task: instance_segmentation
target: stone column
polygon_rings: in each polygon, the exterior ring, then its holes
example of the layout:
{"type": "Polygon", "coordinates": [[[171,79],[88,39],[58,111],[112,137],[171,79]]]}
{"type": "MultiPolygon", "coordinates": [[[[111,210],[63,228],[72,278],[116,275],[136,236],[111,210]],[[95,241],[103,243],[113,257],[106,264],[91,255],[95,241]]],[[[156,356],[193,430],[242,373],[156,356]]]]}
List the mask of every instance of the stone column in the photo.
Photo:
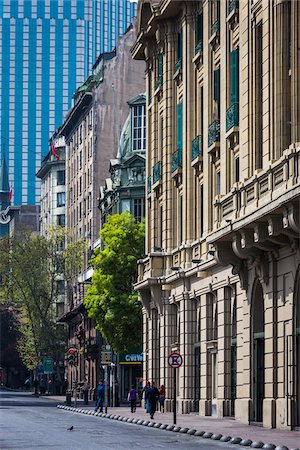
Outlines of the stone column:
{"type": "Polygon", "coordinates": [[[300,41],[300,32],[299,28],[300,18],[300,5],[299,1],[292,1],[291,4],[291,72],[291,90],[292,112],[291,120],[292,124],[292,142],[295,143],[300,141],[300,101],[299,97],[300,87],[300,59],[299,55],[300,41]]]}
{"type": "Polygon", "coordinates": [[[212,391],[211,380],[212,376],[211,367],[211,355],[207,348],[207,341],[211,340],[212,322],[211,294],[204,294],[200,300],[201,310],[200,314],[201,330],[200,335],[201,333],[201,353],[200,357],[201,363],[201,384],[200,393],[199,412],[201,416],[207,415],[211,415],[211,407],[212,391]]]}
{"type": "Polygon", "coordinates": [[[179,381],[180,391],[180,399],[179,408],[182,413],[188,413],[193,411],[193,404],[195,389],[195,382],[194,378],[195,374],[195,365],[194,344],[197,339],[197,335],[196,331],[197,327],[197,304],[195,299],[190,299],[188,292],[184,292],[181,302],[180,321],[180,352],[183,357],[183,364],[179,370],[180,377],[179,381]]]}
{"type": "Polygon", "coordinates": [[[235,418],[240,420],[243,423],[248,424],[250,420],[251,404],[251,357],[252,353],[251,330],[251,310],[250,306],[251,298],[248,299],[246,290],[241,289],[239,282],[236,286],[237,306],[237,388],[236,386],[237,397],[235,403],[235,418]]]}
{"type": "Polygon", "coordinates": [[[167,28],[164,59],[167,61],[165,62],[164,75],[165,79],[164,84],[164,96],[165,100],[164,117],[164,133],[163,166],[162,170],[163,184],[163,194],[165,202],[165,211],[164,215],[165,219],[164,224],[165,238],[163,244],[164,249],[167,251],[173,248],[173,180],[171,176],[171,168],[172,154],[175,149],[175,121],[176,101],[174,81],[173,78],[176,60],[175,46],[177,35],[174,30],[174,24],[169,21],[167,28]]]}
{"type": "Polygon", "coordinates": [[[287,36],[290,31],[288,28],[289,23],[288,18],[288,3],[284,1],[277,4],[275,14],[276,26],[276,30],[274,46],[275,54],[275,155],[276,159],[280,157],[282,153],[290,145],[290,113],[291,109],[289,87],[290,83],[289,78],[289,70],[288,66],[289,62],[289,52],[287,36]]]}
{"type": "Polygon", "coordinates": [[[194,129],[195,113],[195,76],[194,74],[195,68],[194,64],[191,64],[191,60],[194,55],[195,15],[190,13],[186,15],[182,30],[183,36],[183,48],[187,49],[183,57],[183,85],[185,90],[183,98],[184,99],[183,108],[183,174],[182,174],[184,189],[183,215],[185,219],[183,222],[183,240],[189,243],[193,240],[194,232],[194,208],[192,199],[194,194],[194,170],[191,166],[191,154],[192,140],[196,137],[194,129]]]}
{"type": "Polygon", "coordinates": [[[173,387],[173,374],[172,370],[169,366],[167,360],[168,355],[172,352],[172,346],[177,340],[177,305],[171,304],[166,300],[163,316],[162,314],[161,319],[161,339],[164,345],[164,351],[162,354],[163,361],[161,358],[161,383],[165,385],[166,395],[165,410],[170,412],[172,409],[173,387]]]}
{"type": "Polygon", "coordinates": [[[219,289],[217,293],[218,297],[218,387],[217,410],[217,416],[219,417],[228,416],[230,412],[230,360],[231,336],[231,296],[232,290],[226,286],[225,288],[219,289]]]}

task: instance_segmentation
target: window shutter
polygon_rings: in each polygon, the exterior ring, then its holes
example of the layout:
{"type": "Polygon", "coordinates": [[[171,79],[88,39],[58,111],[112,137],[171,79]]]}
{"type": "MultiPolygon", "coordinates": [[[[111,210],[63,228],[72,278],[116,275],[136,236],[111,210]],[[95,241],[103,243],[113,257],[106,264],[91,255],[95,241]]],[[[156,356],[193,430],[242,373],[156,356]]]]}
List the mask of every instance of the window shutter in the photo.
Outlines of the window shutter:
{"type": "Polygon", "coordinates": [[[177,108],[177,148],[182,150],[182,103],[178,103],[177,108]]]}
{"type": "Polygon", "coordinates": [[[198,15],[197,22],[197,43],[199,43],[203,38],[203,15],[201,14],[202,15],[198,15]]]}
{"type": "Polygon", "coordinates": [[[239,50],[238,48],[231,52],[231,103],[235,103],[239,101],[239,50]]]}
{"type": "Polygon", "coordinates": [[[162,53],[159,53],[158,58],[158,77],[162,79],[163,75],[163,57],[162,53]]]}

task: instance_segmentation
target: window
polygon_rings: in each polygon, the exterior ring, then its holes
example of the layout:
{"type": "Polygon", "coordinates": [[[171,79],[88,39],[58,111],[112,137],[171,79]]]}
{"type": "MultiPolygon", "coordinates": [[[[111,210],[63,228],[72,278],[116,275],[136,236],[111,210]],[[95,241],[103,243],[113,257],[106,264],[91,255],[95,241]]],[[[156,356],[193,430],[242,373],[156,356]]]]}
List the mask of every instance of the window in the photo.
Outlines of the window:
{"type": "Polygon", "coordinates": [[[144,198],[138,198],[133,200],[133,214],[135,219],[140,222],[144,217],[145,215],[145,203],[144,198]]]}
{"type": "Polygon", "coordinates": [[[64,280],[58,280],[57,283],[57,291],[58,295],[63,295],[65,292],[65,284],[64,280]]]}
{"type": "Polygon", "coordinates": [[[176,63],[181,62],[182,60],[182,30],[180,30],[177,35],[177,39],[176,56],[176,63]]]}
{"type": "Polygon", "coordinates": [[[59,215],[57,217],[57,224],[62,227],[65,227],[65,215],[63,214],[59,215]]]}
{"type": "Polygon", "coordinates": [[[231,104],[235,103],[239,101],[239,49],[237,48],[231,52],[231,104]]]}
{"type": "Polygon", "coordinates": [[[158,87],[162,86],[163,82],[163,54],[161,53],[159,53],[157,57],[157,75],[158,73],[157,82],[157,87],[158,87]]]}
{"type": "Polygon", "coordinates": [[[201,51],[202,50],[203,32],[203,15],[201,14],[199,14],[197,18],[196,35],[196,39],[195,37],[197,51],[201,51]]]}
{"type": "Polygon", "coordinates": [[[180,150],[182,150],[182,124],[183,126],[182,119],[182,103],[178,103],[177,108],[177,148],[180,150]]]}
{"type": "Polygon", "coordinates": [[[138,105],[133,107],[132,114],[132,139],[133,151],[146,151],[146,124],[145,105],[138,105]]]}
{"type": "Polygon", "coordinates": [[[60,192],[62,193],[57,193],[57,207],[61,207],[65,206],[65,192],[60,192]]]}
{"type": "Polygon", "coordinates": [[[220,113],[220,68],[218,68],[213,72],[214,90],[213,88],[214,93],[213,100],[214,100],[213,109],[213,118],[214,120],[219,119],[220,113]]]}
{"type": "Polygon", "coordinates": [[[57,185],[65,185],[65,172],[64,170],[61,170],[57,171],[57,185]]]}

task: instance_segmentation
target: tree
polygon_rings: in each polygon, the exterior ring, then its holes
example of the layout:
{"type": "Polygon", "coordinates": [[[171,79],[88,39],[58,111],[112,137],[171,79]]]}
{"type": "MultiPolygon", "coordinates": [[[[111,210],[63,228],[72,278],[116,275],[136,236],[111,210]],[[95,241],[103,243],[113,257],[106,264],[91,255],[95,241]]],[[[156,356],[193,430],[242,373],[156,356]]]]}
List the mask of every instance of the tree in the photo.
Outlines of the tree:
{"type": "Polygon", "coordinates": [[[25,230],[21,233],[0,240],[0,272],[2,276],[2,300],[12,306],[18,312],[20,337],[18,344],[20,355],[27,369],[34,369],[40,361],[42,356],[51,356],[58,363],[64,350],[66,336],[65,327],[57,322],[57,312],[55,307],[57,299],[63,295],[63,289],[64,285],[72,282],[76,269],[78,273],[83,261],[83,253],[85,246],[84,241],[77,241],[75,245],[70,239],[70,230],[60,227],[54,227],[49,230],[47,238],[25,230]]]}
{"type": "Polygon", "coordinates": [[[92,258],[91,263],[95,271],[92,278],[92,284],[87,290],[84,303],[90,317],[96,320],[96,327],[117,353],[127,351],[141,343],[142,320],[141,307],[137,293],[133,290],[133,285],[137,278],[137,261],[144,253],[144,241],[145,237],[144,224],[137,222],[129,212],[110,216],[100,232],[100,236],[104,244],[104,250],[97,249],[92,258]]]}

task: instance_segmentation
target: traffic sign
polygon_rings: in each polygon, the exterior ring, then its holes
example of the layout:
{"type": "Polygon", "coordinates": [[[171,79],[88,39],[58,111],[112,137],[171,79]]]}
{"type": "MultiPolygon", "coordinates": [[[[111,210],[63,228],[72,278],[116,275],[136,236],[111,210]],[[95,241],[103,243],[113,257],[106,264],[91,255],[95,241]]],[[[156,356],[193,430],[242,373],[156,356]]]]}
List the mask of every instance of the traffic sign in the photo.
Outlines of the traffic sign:
{"type": "Polygon", "coordinates": [[[183,362],[183,358],[182,357],[179,353],[175,352],[172,352],[168,357],[168,363],[170,367],[175,368],[175,369],[180,367],[181,366],[183,362]]]}
{"type": "Polygon", "coordinates": [[[43,364],[44,374],[52,374],[53,372],[53,358],[51,357],[44,357],[43,360],[43,364]]]}

